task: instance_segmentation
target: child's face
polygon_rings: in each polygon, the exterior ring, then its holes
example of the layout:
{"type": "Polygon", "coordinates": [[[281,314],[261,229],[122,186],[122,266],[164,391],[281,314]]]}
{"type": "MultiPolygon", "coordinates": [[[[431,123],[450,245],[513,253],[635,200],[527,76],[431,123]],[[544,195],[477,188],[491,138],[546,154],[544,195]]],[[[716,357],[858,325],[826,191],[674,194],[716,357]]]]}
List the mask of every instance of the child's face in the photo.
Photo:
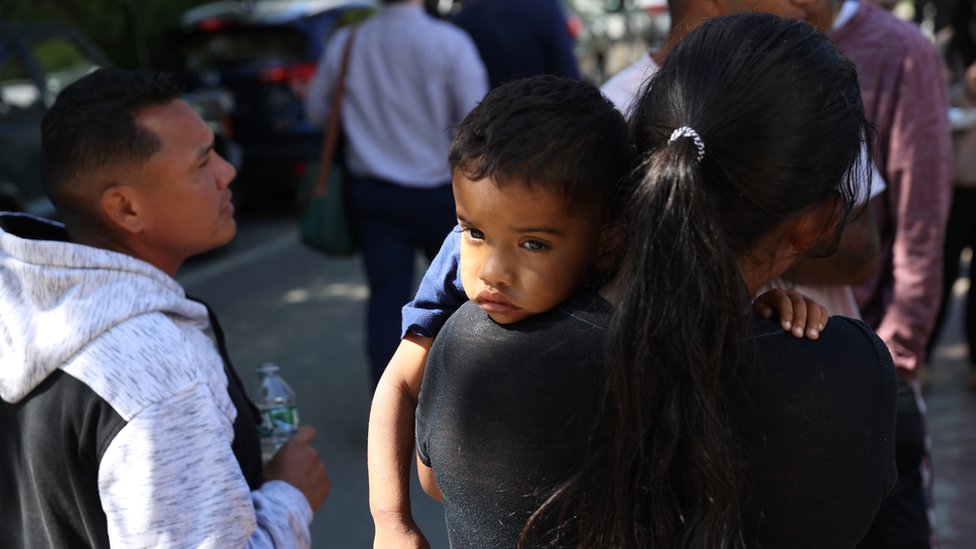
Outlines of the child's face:
{"type": "Polygon", "coordinates": [[[570,214],[562,197],[542,189],[530,189],[520,181],[512,181],[500,189],[491,179],[472,181],[457,172],[452,180],[458,220],[462,230],[460,264],[462,283],[468,298],[479,305],[492,319],[501,324],[508,324],[551,309],[572,295],[597,255],[600,238],[599,229],[589,216],[583,213],[570,214]]]}

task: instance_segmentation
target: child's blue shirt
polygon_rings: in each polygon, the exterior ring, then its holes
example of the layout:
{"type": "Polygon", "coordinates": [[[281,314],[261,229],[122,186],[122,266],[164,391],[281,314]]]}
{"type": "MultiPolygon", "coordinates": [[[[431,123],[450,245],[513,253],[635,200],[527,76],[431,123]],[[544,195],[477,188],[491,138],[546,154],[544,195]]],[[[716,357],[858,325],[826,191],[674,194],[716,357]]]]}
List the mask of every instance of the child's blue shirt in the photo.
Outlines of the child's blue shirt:
{"type": "Polygon", "coordinates": [[[467,297],[463,289],[459,270],[461,227],[456,227],[447,236],[441,248],[423,277],[414,299],[402,308],[401,339],[409,332],[425,337],[435,337],[448,318],[466,301],[467,297]]]}

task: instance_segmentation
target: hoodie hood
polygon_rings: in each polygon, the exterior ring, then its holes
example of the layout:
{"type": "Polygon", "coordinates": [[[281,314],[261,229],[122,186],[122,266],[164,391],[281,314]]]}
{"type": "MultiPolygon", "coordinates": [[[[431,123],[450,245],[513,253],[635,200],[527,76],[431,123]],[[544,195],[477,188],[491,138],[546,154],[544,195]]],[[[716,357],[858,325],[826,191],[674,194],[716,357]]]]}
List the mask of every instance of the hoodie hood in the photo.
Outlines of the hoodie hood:
{"type": "Polygon", "coordinates": [[[0,217],[0,398],[11,403],[20,401],[54,371],[68,362],[89,343],[116,325],[139,315],[161,313],[204,327],[208,324],[206,308],[201,304],[186,298],[184,290],[172,277],[146,262],[121,253],[68,242],[63,225],[26,214],[2,213],[0,217]]]}

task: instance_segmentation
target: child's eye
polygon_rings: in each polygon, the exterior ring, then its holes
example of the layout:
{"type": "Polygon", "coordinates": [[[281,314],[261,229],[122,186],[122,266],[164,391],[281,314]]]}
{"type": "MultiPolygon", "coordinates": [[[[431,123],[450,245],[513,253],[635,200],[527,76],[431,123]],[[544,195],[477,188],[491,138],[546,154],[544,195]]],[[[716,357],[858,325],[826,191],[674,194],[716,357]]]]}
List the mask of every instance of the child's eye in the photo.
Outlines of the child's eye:
{"type": "Polygon", "coordinates": [[[544,242],[537,240],[526,240],[522,245],[522,247],[530,251],[537,252],[545,251],[550,249],[550,246],[544,242]]]}
{"type": "Polygon", "coordinates": [[[483,232],[475,228],[469,227],[463,229],[462,232],[466,233],[467,238],[470,240],[477,240],[479,241],[484,239],[484,235],[483,232]]]}

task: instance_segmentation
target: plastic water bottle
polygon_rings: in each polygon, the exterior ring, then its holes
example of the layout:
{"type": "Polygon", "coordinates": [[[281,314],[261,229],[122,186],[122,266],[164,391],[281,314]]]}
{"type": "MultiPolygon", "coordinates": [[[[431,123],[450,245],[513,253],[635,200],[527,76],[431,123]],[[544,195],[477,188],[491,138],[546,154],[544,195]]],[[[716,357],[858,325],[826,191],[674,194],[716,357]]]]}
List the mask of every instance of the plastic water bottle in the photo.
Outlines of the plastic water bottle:
{"type": "Polygon", "coordinates": [[[259,431],[261,440],[262,458],[264,462],[270,460],[281,446],[296,432],[300,424],[295,393],[279,374],[279,365],[269,362],[258,366],[257,371],[258,378],[256,386],[255,403],[260,410],[262,419],[259,431]]]}

